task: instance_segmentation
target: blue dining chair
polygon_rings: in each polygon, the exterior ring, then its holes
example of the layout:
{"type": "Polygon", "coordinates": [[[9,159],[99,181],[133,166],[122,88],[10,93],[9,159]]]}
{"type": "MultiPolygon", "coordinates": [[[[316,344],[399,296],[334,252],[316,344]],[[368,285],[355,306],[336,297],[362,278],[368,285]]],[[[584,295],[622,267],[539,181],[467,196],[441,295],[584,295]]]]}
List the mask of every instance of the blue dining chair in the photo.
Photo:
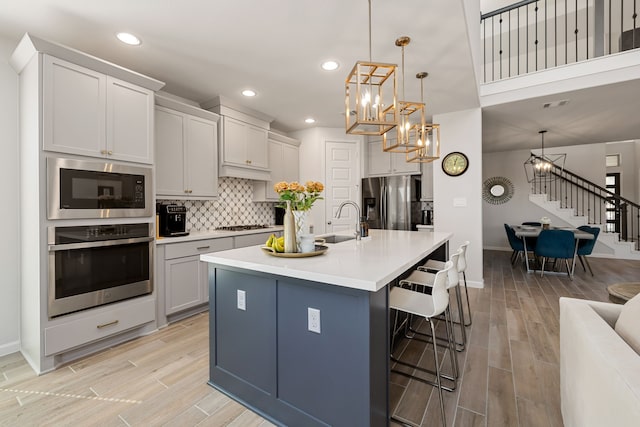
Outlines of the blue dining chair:
{"type": "Polygon", "coordinates": [[[516,236],[515,232],[512,227],[505,223],[504,225],[508,240],[513,252],[511,256],[511,264],[514,265],[518,258],[521,253],[524,253],[524,245],[522,240],[516,236]]]}
{"type": "Polygon", "coordinates": [[[595,245],[598,236],[600,231],[600,227],[591,227],[586,225],[578,227],[578,229],[592,234],[595,236],[592,240],[583,239],[578,241],[578,246],[576,254],[582,265],[586,272],[585,263],[593,277],[594,275],[586,256],[591,254],[595,245]]]}
{"type": "Polygon", "coordinates": [[[536,246],[534,251],[535,255],[542,258],[541,277],[543,276],[544,272],[545,263],[548,258],[561,259],[565,259],[568,276],[572,279],[572,270],[569,265],[569,260],[574,258],[575,250],[575,239],[573,231],[565,230],[542,230],[537,238],[536,246]]]}

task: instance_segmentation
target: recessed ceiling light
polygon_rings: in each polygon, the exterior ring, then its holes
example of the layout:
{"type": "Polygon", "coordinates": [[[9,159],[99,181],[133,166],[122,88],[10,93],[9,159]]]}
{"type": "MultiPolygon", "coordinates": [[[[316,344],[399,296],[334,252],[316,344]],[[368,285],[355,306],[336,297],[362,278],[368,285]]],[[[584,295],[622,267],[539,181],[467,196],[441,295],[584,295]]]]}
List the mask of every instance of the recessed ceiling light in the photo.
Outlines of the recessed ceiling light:
{"type": "Polygon", "coordinates": [[[242,95],[246,97],[252,97],[256,96],[256,92],[250,89],[246,89],[242,91],[242,95]]]}
{"type": "Polygon", "coordinates": [[[330,60],[330,61],[323,62],[321,66],[322,68],[323,69],[327,71],[333,71],[339,68],[339,64],[335,61],[330,60]]]}
{"type": "Polygon", "coordinates": [[[125,32],[121,32],[116,35],[119,40],[124,43],[129,45],[136,46],[141,44],[141,42],[139,38],[134,35],[130,33],[125,32]]]}
{"type": "Polygon", "coordinates": [[[305,120],[305,124],[306,123],[310,124],[315,123],[315,119],[308,117],[310,118],[306,118],[305,120]]]}

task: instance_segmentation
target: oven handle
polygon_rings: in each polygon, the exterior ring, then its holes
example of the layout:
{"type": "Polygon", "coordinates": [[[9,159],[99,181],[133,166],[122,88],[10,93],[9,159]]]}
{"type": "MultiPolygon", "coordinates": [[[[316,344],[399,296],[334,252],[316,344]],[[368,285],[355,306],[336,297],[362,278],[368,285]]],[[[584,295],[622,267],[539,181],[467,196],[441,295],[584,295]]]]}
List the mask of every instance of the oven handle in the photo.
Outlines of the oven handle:
{"type": "Polygon", "coordinates": [[[48,251],[50,252],[66,250],[79,249],[91,248],[98,247],[104,247],[122,245],[149,242],[153,241],[154,237],[142,237],[138,238],[134,238],[115,240],[111,240],[92,242],[87,242],[64,244],[52,244],[48,245],[48,251]]]}

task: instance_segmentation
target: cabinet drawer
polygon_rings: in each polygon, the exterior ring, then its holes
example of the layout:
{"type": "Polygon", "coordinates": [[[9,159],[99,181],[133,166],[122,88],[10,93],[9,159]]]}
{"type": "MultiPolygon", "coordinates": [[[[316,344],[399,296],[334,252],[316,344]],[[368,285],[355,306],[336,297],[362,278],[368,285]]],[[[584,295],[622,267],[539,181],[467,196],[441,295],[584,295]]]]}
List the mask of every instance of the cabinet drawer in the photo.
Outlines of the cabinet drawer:
{"type": "Polygon", "coordinates": [[[155,299],[148,298],[138,303],[125,302],[119,307],[90,316],[85,317],[45,329],[44,333],[45,349],[45,355],[52,355],[119,333],[155,320],[155,299]]]}
{"type": "Polygon", "coordinates": [[[233,249],[233,237],[224,237],[226,238],[212,239],[208,239],[193,241],[178,243],[167,244],[165,250],[165,259],[170,259],[197,255],[205,253],[220,251],[229,249],[233,249]]]}

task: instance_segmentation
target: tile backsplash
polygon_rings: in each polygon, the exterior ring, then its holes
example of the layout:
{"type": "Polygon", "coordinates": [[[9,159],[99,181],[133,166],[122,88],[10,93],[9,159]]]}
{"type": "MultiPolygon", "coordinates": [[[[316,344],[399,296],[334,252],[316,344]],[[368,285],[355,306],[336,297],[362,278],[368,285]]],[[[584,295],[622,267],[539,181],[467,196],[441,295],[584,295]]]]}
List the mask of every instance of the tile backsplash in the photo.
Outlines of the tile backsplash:
{"type": "Polygon", "coordinates": [[[250,180],[228,177],[220,177],[218,183],[218,189],[219,197],[214,200],[157,200],[157,202],[183,204],[187,209],[187,229],[195,231],[211,230],[219,227],[235,225],[262,224],[274,225],[275,221],[274,210],[275,202],[252,202],[253,186],[250,180]]]}

